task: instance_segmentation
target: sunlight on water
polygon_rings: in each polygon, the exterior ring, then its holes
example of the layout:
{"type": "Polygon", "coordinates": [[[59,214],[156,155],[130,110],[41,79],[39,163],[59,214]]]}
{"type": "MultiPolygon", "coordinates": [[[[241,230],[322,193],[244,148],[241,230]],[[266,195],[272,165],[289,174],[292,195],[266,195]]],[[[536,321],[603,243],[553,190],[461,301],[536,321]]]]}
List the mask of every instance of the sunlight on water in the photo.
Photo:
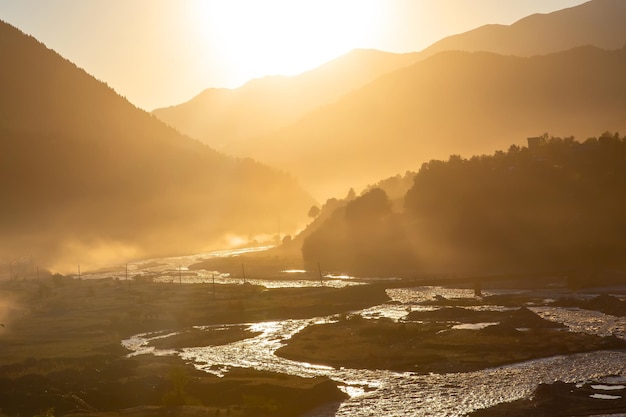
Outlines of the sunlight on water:
{"type": "Polygon", "coordinates": [[[581,332],[595,334],[602,336],[609,336],[614,335],[626,340],[626,325],[625,327],[626,318],[607,315],[599,312],[574,308],[533,307],[530,309],[546,319],[562,323],[575,332],[581,332]]]}
{"type": "Polygon", "coordinates": [[[435,307],[425,306],[410,306],[394,304],[385,304],[383,305],[375,306],[361,311],[360,315],[367,319],[386,318],[396,321],[402,320],[412,311],[431,311],[435,309],[435,307]]]}
{"type": "Polygon", "coordinates": [[[598,390],[612,391],[613,390],[621,390],[626,389],[626,385],[591,385],[591,388],[598,390]]]}
{"type": "Polygon", "coordinates": [[[184,270],[186,275],[190,272],[189,267],[194,264],[213,257],[225,257],[234,256],[245,253],[261,251],[269,249],[271,247],[256,247],[242,249],[224,250],[197,254],[171,257],[150,259],[131,262],[126,265],[117,266],[84,273],[81,278],[86,279],[109,278],[126,279],[126,267],[128,271],[128,277],[132,278],[137,276],[164,279],[168,276],[170,280],[174,278],[178,279],[179,273],[184,270]]]}
{"type": "MultiPolygon", "coordinates": [[[[622,383],[626,370],[626,352],[612,351],[600,351],[534,360],[475,372],[421,375],[380,370],[340,369],[288,360],[277,356],[273,353],[296,333],[313,324],[335,321],[333,317],[320,317],[315,319],[275,321],[249,324],[249,329],[262,334],[226,345],[203,348],[187,348],[178,353],[183,359],[194,363],[198,369],[222,376],[232,367],[249,367],[260,370],[284,373],[305,377],[326,376],[338,382],[341,389],[351,397],[336,410],[319,412],[311,417],[334,416],[349,417],[372,416],[461,416],[473,410],[524,397],[530,394],[538,384],[558,381],[571,382],[595,380],[605,383],[622,383]],[[622,375],[613,381],[607,381],[606,375],[622,375]]],[[[532,309],[546,318],[562,320],[572,329],[595,334],[617,334],[623,338],[626,333],[626,318],[617,318],[590,311],[542,307],[532,309]]],[[[433,287],[422,287],[410,289],[388,290],[396,303],[401,300],[408,303],[431,299],[436,295],[448,297],[473,297],[472,290],[455,290],[433,287]]],[[[158,350],[147,350],[143,341],[151,335],[137,335],[122,344],[137,353],[161,354],[158,350]]],[[[407,313],[406,305],[386,304],[362,311],[364,316],[376,310],[382,315],[399,316],[399,312],[407,313]]]]}
{"type": "Polygon", "coordinates": [[[178,353],[177,351],[172,349],[157,349],[151,346],[146,346],[150,341],[169,337],[178,334],[176,333],[160,334],[156,335],[148,333],[143,333],[145,334],[136,335],[128,339],[122,341],[122,346],[131,351],[132,353],[128,354],[128,357],[131,357],[146,354],[152,354],[156,356],[170,356],[178,353]]]}
{"type": "MultiPolygon", "coordinates": [[[[422,287],[386,289],[386,293],[391,298],[391,302],[383,305],[374,306],[360,312],[362,316],[369,319],[380,318],[387,318],[397,321],[403,320],[410,311],[432,311],[437,307],[420,305],[419,303],[436,300],[438,296],[448,299],[458,299],[462,298],[475,299],[473,290],[467,289],[449,288],[433,286],[420,286],[422,287]]],[[[504,307],[488,305],[490,306],[479,306],[465,307],[474,310],[504,310],[509,309],[504,307]]],[[[482,291],[485,296],[490,295],[499,294],[503,291],[482,291]]]]}
{"type": "Polygon", "coordinates": [[[595,393],[597,394],[591,394],[590,397],[592,398],[606,400],[617,400],[622,398],[621,396],[604,394],[599,394],[595,393]]]}
{"type": "Polygon", "coordinates": [[[498,322],[487,322],[483,323],[465,323],[452,326],[452,329],[465,330],[480,330],[485,328],[491,326],[499,324],[498,322]]]}
{"type": "Polygon", "coordinates": [[[343,274],[328,274],[323,276],[326,278],[331,279],[340,279],[342,280],[355,279],[355,277],[343,274]]]}
{"type": "MultiPolygon", "coordinates": [[[[128,278],[132,279],[139,278],[148,279],[155,282],[192,284],[205,283],[212,283],[229,285],[236,284],[244,284],[243,277],[231,277],[230,274],[217,271],[195,270],[189,270],[190,266],[210,258],[221,257],[230,257],[248,253],[264,251],[274,246],[258,247],[216,251],[198,254],[145,260],[132,262],[125,266],[116,266],[82,274],[82,279],[89,279],[108,278],[126,280],[128,271],[128,278]]],[[[304,279],[261,279],[247,278],[245,282],[249,284],[263,286],[267,288],[294,288],[326,286],[333,288],[340,288],[353,285],[364,285],[364,283],[346,275],[326,275],[324,281],[304,279]]],[[[289,274],[299,274],[308,272],[304,270],[293,269],[281,272],[289,274]]]]}
{"type": "MultiPolygon", "coordinates": [[[[267,288],[292,288],[315,287],[324,286],[334,288],[341,288],[354,285],[364,285],[364,282],[354,281],[347,281],[339,279],[327,280],[321,282],[318,280],[294,279],[262,279],[246,278],[245,283],[253,285],[258,285],[267,288]]],[[[182,276],[181,283],[211,283],[231,285],[234,284],[244,284],[243,278],[236,277],[232,277],[228,274],[199,270],[194,272],[194,276],[182,276]]],[[[178,276],[173,277],[164,277],[156,278],[155,281],[160,282],[178,282],[178,276]]]]}
{"type": "Polygon", "coordinates": [[[338,386],[341,390],[352,398],[361,396],[365,394],[366,392],[364,388],[356,386],[338,386]]]}
{"type": "MultiPolygon", "coordinates": [[[[388,289],[387,293],[393,301],[396,301],[405,304],[417,303],[427,301],[431,301],[438,297],[444,297],[448,299],[457,298],[474,298],[474,291],[471,289],[450,288],[434,286],[422,286],[420,287],[408,288],[388,289]]],[[[483,291],[483,295],[491,295],[493,294],[487,291],[483,291]]]]}

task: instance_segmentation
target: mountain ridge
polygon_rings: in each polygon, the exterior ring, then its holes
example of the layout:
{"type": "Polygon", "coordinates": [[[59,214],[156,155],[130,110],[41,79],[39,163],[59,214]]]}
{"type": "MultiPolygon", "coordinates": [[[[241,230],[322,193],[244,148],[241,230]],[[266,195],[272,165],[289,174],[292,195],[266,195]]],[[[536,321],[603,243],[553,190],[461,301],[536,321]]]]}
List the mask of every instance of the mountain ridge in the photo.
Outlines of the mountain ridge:
{"type": "MultiPolygon", "coordinates": [[[[289,148],[267,139],[271,136],[278,137],[298,129],[292,126],[305,124],[314,115],[329,107],[335,108],[337,102],[384,79],[441,53],[452,51],[491,52],[499,55],[528,57],[548,55],[588,45],[609,49],[617,49],[626,45],[626,26],[619,23],[626,21],[626,2],[619,0],[593,0],[580,5],[545,14],[536,14],[525,17],[510,25],[487,25],[459,34],[447,37],[416,53],[409,55],[413,63],[380,74],[357,89],[352,89],[340,98],[322,103],[288,123],[276,124],[258,129],[259,121],[248,124],[241,121],[251,119],[234,117],[230,109],[220,106],[213,106],[214,114],[206,107],[193,117],[233,120],[228,127],[231,131],[224,134],[207,135],[202,128],[196,131],[184,130],[187,124],[179,120],[170,124],[206,142],[215,143],[224,138],[221,149],[231,154],[258,157],[285,170],[293,170],[294,174],[302,178],[299,163],[309,164],[308,159],[303,152],[289,156],[294,162],[284,163],[279,156],[267,156],[269,152],[286,154],[289,148]],[[234,132],[240,136],[236,138],[232,130],[240,129],[245,124],[245,132],[234,132]]],[[[507,133],[507,139],[501,143],[514,143],[521,140],[527,135],[535,135],[547,132],[563,135],[571,134],[575,131],[560,131],[561,127],[548,123],[538,123],[535,129],[519,128],[507,133]]],[[[324,162],[320,156],[318,162],[321,177],[325,171],[324,163],[335,165],[339,163],[328,148],[319,151],[315,149],[316,137],[304,134],[302,147],[313,153],[325,153],[329,156],[324,162]]],[[[403,86],[397,85],[397,91],[378,92],[378,97],[370,97],[373,120],[378,118],[375,109],[385,102],[394,103],[396,94],[403,95],[403,86]]],[[[342,127],[342,116],[334,115],[316,121],[330,126],[338,142],[341,133],[349,137],[353,134],[342,127]]],[[[619,130],[619,126],[607,122],[605,127],[598,124],[595,129],[586,129],[583,134],[594,134],[605,129],[619,130]]],[[[416,131],[415,125],[405,121],[407,132],[404,137],[410,138],[416,131]]],[[[261,110],[248,112],[262,120],[266,118],[266,105],[261,110]]],[[[403,165],[394,172],[384,172],[382,176],[389,176],[405,171],[403,165]]],[[[343,195],[347,188],[333,187],[336,195],[343,195]]],[[[348,168],[350,160],[342,160],[347,170],[364,168],[355,166],[348,168]]],[[[365,132],[361,146],[366,146],[369,135],[365,132]]],[[[327,179],[337,183],[342,182],[335,175],[327,179]]],[[[439,121],[445,126],[450,121],[442,116],[439,121]]],[[[431,157],[446,157],[445,153],[433,153],[431,157]]],[[[370,137],[370,152],[377,152],[370,137]]],[[[368,178],[364,183],[374,182],[380,178],[368,178]]],[[[317,190],[312,190],[318,197],[325,195],[317,190]]],[[[335,60],[322,66],[331,68],[335,60]]],[[[318,126],[311,125],[312,130],[321,130],[318,126]]],[[[456,71],[463,72],[463,68],[457,66],[456,71]]],[[[388,155],[389,150],[384,149],[383,155],[388,155]]],[[[357,56],[367,51],[356,51],[357,56]]],[[[393,124],[398,120],[390,119],[389,123],[393,124]]],[[[418,167],[412,166],[405,168],[414,170],[418,167]]],[[[428,154],[428,145],[423,153],[428,154]]],[[[368,118],[363,118],[363,122],[369,122],[368,118]]],[[[343,109],[344,114],[349,113],[347,109],[343,109]]],[[[465,151],[461,146],[458,152],[465,151]]],[[[494,148],[480,150],[492,151],[494,148]]],[[[155,111],[157,117],[162,115],[155,111]]],[[[493,145],[499,146],[494,140],[493,145]]]]}
{"type": "Polygon", "coordinates": [[[295,122],[309,111],[335,101],[348,92],[367,84],[383,74],[414,62],[417,58],[417,53],[396,54],[374,50],[356,49],[319,67],[295,76],[270,76],[251,80],[238,89],[206,89],[188,101],[177,105],[153,110],[152,114],[182,132],[214,146],[218,149],[228,152],[245,145],[256,136],[266,134],[295,122]]]}
{"type": "Polygon", "coordinates": [[[469,31],[447,37],[433,44],[419,53],[425,57],[446,50],[486,51],[507,55],[529,56],[547,54],[589,44],[604,49],[618,49],[626,44],[626,28],[623,24],[626,19],[626,3],[620,0],[592,0],[582,4],[545,14],[532,14],[517,21],[510,25],[485,25],[469,31]]]}
{"type": "Polygon", "coordinates": [[[493,151],[501,146],[523,142],[526,138],[547,132],[564,136],[586,137],[605,130],[620,131],[626,129],[626,85],[621,74],[626,72],[626,49],[607,51],[587,46],[553,54],[529,57],[504,56],[488,52],[449,51],[440,53],[413,65],[382,77],[365,87],[347,95],[339,101],[310,113],[292,126],[255,142],[256,148],[249,148],[250,154],[266,162],[295,173],[315,195],[323,195],[324,182],[334,183],[332,195],[343,195],[349,187],[417,168],[420,163],[454,154],[470,155],[493,151]],[[270,152],[280,148],[280,153],[270,152]]]}
{"type": "Polygon", "coordinates": [[[17,258],[27,254],[51,265],[65,260],[82,258],[83,265],[106,258],[113,262],[124,258],[194,252],[215,246],[222,246],[233,236],[273,235],[276,230],[276,218],[280,215],[283,231],[297,230],[313,200],[298,185],[293,178],[250,160],[225,156],[194,139],[183,136],[148,113],[136,107],[99,81],[34,38],[5,23],[0,23],[0,55],[5,63],[0,70],[0,83],[3,93],[0,97],[0,192],[6,202],[0,211],[0,255],[5,258],[17,258]]]}

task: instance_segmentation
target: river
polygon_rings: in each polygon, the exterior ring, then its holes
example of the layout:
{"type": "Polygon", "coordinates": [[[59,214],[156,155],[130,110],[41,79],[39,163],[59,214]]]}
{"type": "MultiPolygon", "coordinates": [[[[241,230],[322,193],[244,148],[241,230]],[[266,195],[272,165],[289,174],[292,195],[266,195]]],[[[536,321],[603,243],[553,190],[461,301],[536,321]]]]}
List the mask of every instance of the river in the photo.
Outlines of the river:
{"type": "MultiPolygon", "coordinates": [[[[319,317],[303,320],[288,320],[247,324],[252,331],[261,332],[258,336],[226,345],[184,349],[180,352],[156,350],[145,346],[153,336],[149,334],[138,335],[123,341],[123,345],[132,351],[131,355],[144,354],[177,354],[200,369],[218,375],[223,375],[233,367],[251,368],[306,377],[325,376],[337,381],[350,398],[339,405],[314,411],[308,417],[343,416],[461,416],[473,410],[528,396],[539,384],[557,381],[574,382],[594,380],[601,383],[607,375],[626,377],[626,352],[612,351],[599,351],[534,360],[475,372],[421,375],[380,370],[339,369],[283,359],[273,354],[289,338],[309,325],[332,321],[333,317],[319,317]]],[[[532,307],[533,310],[545,318],[563,323],[573,331],[626,338],[626,318],[609,316],[594,311],[548,307],[532,307]]],[[[447,298],[472,296],[472,291],[439,287],[415,287],[417,288],[387,290],[392,302],[354,313],[367,317],[389,317],[399,321],[411,309],[423,308],[416,304],[439,295],[447,298]]],[[[136,273],[153,274],[165,280],[178,278],[187,282],[199,282],[215,277],[216,272],[194,272],[183,275],[191,264],[210,256],[232,256],[232,251],[146,261],[129,266],[136,273]]],[[[263,286],[297,286],[320,285],[314,281],[296,280],[260,281],[263,286]]],[[[347,277],[327,278],[338,286],[352,285],[358,282],[347,277]]],[[[233,282],[236,278],[219,274],[219,282],[233,282]]]]}

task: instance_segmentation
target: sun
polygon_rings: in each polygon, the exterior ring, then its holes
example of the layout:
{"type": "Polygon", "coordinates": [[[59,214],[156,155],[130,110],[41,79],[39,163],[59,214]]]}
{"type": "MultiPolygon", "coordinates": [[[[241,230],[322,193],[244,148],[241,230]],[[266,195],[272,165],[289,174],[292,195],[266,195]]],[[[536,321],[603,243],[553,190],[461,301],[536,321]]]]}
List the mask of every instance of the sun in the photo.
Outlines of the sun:
{"type": "Polygon", "coordinates": [[[223,66],[229,69],[228,78],[243,81],[262,76],[275,74],[292,75],[308,70],[364,44],[373,36],[376,30],[376,20],[381,2],[374,0],[217,0],[213,1],[196,1],[193,8],[193,18],[200,34],[205,38],[211,53],[219,55],[223,66]]]}

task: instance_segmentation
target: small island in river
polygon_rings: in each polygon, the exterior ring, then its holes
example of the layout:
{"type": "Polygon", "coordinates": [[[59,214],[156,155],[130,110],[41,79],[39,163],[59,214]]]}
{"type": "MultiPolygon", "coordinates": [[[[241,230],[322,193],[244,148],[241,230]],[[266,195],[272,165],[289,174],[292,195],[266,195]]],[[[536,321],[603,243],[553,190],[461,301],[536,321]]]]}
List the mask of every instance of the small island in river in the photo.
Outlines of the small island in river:
{"type": "Polygon", "coordinates": [[[367,320],[359,316],[348,316],[334,323],[309,326],[289,340],[287,345],[277,351],[277,355],[290,359],[336,367],[378,369],[420,373],[435,373],[466,372],[544,357],[604,349],[622,349],[626,347],[626,342],[622,339],[569,332],[560,324],[543,319],[525,307],[510,311],[477,311],[460,308],[444,308],[434,311],[414,311],[407,316],[412,321],[394,322],[388,319],[367,320]],[[464,326],[457,323],[474,323],[474,326],[464,326]]]}

